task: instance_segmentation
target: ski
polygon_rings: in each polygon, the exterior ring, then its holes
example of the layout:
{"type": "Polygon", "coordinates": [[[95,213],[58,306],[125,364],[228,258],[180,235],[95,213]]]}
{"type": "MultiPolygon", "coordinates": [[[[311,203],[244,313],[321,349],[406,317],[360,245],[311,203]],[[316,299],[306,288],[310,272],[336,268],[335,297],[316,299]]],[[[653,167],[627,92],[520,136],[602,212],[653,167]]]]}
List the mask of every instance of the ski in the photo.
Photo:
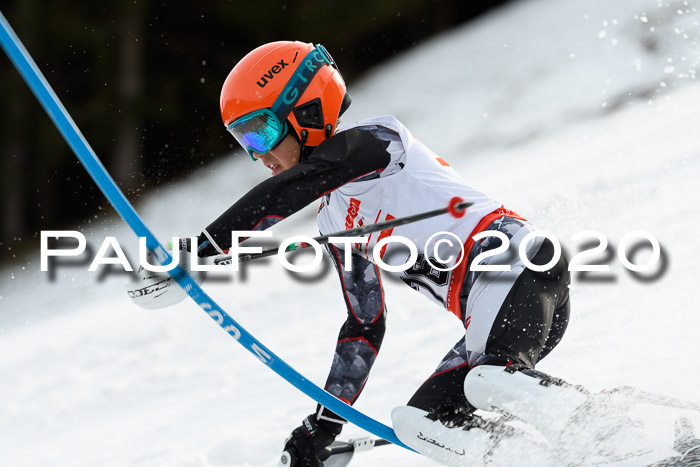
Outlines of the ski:
{"type": "Polygon", "coordinates": [[[527,456],[537,455],[542,459],[551,452],[551,447],[542,435],[524,429],[522,425],[512,424],[509,417],[500,417],[496,419],[487,419],[476,413],[463,421],[445,422],[430,416],[426,411],[410,406],[401,406],[392,409],[392,424],[399,439],[429,459],[444,465],[509,465],[503,458],[504,453],[520,452],[524,456],[527,449],[527,456]]]}
{"type": "MultiPolygon", "coordinates": [[[[330,243],[330,238],[335,237],[348,237],[359,236],[378,231],[380,231],[423,220],[440,215],[448,213],[455,217],[461,217],[466,209],[474,204],[470,202],[464,202],[460,197],[453,197],[450,201],[447,207],[424,212],[382,222],[367,225],[325,235],[315,237],[311,239],[321,245],[330,243]]],[[[280,248],[270,248],[257,253],[242,255],[239,256],[239,262],[245,262],[278,254],[280,248]]],[[[214,265],[227,265],[232,263],[232,255],[221,255],[214,258],[214,265]]],[[[285,253],[310,247],[310,243],[298,242],[289,245],[286,249],[285,253]]]]}
{"type": "MultiPolygon", "coordinates": [[[[324,461],[324,467],[342,467],[347,466],[352,459],[355,453],[370,450],[376,447],[393,444],[385,439],[367,438],[360,438],[362,439],[343,441],[334,441],[328,449],[330,452],[329,458],[324,461]]],[[[297,463],[293,453],[288,451],[284,451],[277,466],[282,467],[296,467],[297,463]]]]}

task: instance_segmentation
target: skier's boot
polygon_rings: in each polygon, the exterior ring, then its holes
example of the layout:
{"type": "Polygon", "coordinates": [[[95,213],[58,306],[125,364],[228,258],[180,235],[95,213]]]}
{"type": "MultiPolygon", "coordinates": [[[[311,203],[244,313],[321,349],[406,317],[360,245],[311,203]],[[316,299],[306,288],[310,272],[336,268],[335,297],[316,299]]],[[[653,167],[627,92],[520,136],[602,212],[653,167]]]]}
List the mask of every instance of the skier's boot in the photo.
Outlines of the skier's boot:
{"type": "Polygon", "coordinates": [[[511,457],[510,461],[501,459],[495,463],[505,465],[512,465],[515,461],[519,466],[541,465],[546,455],[542,443],[533,440],[533,435],[506,424],[501,420],[487,420],[474,413],[474,408],[468,405],[456,403],[453,399],[448,401],[429,411],[422,410],[415,407],[405,406],[395,408],[392,412],[392,420],[395,432],[401,441],[430,459],[445,465],[482,465],[490,463],[507,453],[511,457]],[[529,462],[527,456],[518,454],[516,459],[512,457],[514,452],[532,454],[529,462]]]}

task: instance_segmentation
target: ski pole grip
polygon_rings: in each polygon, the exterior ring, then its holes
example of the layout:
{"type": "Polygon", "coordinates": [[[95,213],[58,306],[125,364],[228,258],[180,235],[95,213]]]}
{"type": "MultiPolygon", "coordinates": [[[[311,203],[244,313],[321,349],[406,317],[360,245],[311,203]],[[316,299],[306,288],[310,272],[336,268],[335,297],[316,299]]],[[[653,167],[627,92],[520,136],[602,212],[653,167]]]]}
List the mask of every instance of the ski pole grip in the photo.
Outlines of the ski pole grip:
{"type": "Polygon", "coordinates": [[[466,209],[466,207],[459,206],[465,201],[460,197],[455,195],[448,203],[447,212],[455,218],[460,218],[464,216],[466,209]]]}

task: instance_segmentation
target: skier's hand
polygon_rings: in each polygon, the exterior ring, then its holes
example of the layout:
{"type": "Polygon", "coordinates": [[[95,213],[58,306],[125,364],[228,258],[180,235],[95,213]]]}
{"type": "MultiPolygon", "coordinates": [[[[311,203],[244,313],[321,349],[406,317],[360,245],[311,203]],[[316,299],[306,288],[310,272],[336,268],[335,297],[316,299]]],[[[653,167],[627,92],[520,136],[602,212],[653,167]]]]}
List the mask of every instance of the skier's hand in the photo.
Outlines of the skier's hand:
{"type": "MultiPolygon", "coordinates": [[[[150,271],[140,264],[135,276],[135,280],[130,280],[124,285],[131,302],[144,309],[161,309],[178,303],[186,298],[187,294],[175,281],[168,272],[158,272],[150,271]]],[[[179,251],[179,266],[186,271],[190,271],[190,253],[185,251],[179,251]]],[[[146,254],[145,260],[150,266],[160,266],[157,253],[149,250],[146,254]]],[[[159,246],[161,254],[168,252],[173,257],[172,244],[159,246]]],[[[194,279],[201,284],[204,280],[204,274],[195,274],[194,279]]]]}
{"type": "Polygon", "coordinates": [[[213,240],[210,241],[210,238],[204,230],[193,242],[193,238],[188,237],[180,239],[178,249],[185,251],[191,251],[196,250],[198,257],[203,258],[227,254],[228,250],[222,250],[218,245],[212,244],[213,240]]]}
{"type": "Polygon", "coordinates": [[[287,439],[284,450],[294,454],[296,461],[296,465],[304,467],[323,467],[323,462],[330,456],[330,451],[326,448],[331,445],[342,429],[342,425],[324,420],[317,421],[315,413],[305,418],[301,425],[292,432],[291,437],[287,439]]]}

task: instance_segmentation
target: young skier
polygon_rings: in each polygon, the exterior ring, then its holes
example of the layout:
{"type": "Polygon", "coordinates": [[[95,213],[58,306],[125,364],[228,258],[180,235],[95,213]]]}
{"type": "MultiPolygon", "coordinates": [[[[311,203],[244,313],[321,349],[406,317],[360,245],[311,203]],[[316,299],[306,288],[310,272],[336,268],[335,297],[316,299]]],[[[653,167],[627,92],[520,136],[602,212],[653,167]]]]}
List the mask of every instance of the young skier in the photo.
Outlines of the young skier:
{"type": "MultiPolygon", "coordinates": [[[[544,273],[526,269],[519,254],[500,254],[494,264],[509,265],[509,271],[481,272],[468,268],[476,256],[502,245],[501,237],[509,239],[509,253],[517,252],[522,240],[534,228],[523,218],[467,184],[444,160],[436,156],[393,117],[379,117],[356,123],[339,132],[338,119],[352,102],[335,62],[323,47],[299,42],[274,42],[256,48],[237,63],[222,86],[220,108],[224,124],[254,161],[259,161],[271,170],[272,177],[252,189],[203,231],[198,244],[200,256],[220,254],[231,246],[231,231],[265,229],[321,198],[318,222],[322,234],[446,206],[455,195],[473,204],[460,219],[446,215],[369,236],[367,244],[354,244],[350,270],[345,268],[345,251],[337,244],[327,248],[336,267],[349,316],[340,331],[332,365],[325,387],[328,392],[352,405],[360,394],[382,343],[387,313],[379,270],[372,257],[373,246],[385,235],[409,237],[420,250],[414,265],[398,274],[403,281],[453,313],[466,329],[465,337],[458,341],[407,404],[447,424],[454,419],[466,419],[473,410],[464,394],[465,375],[476,365],[515,365],[530,369],[556,346],[565,332],[569,315],[569,273],[563,256],[544,273]],[[425,242],[437,232],[450,232],[456,237],[449,247],[434,252],[425,242]],[[470,238],[483,231],[502,233],[476,242],[470,238]]],[[[322,465],[328,447],[339,433],[345,421],[320,405],[293,433],[284,448],[293,452],[301,465],[322,465]]],[[[550,241],[538,236],[526,244],[526,257],[540,266],[551,261],[555,249],[550,241]]],[[[406,257],[399,243],[388,243],[381,258],[388,264],[404,264],[406,257]]]]}
{"type": "MultiPolygon", "coordinates": [[[[325,389],[350,405],[358,399],[382,344],[387,313],[376,254],[384,265],[404,265],[410,256],[399,242],[390,242],[375,252],[374,245],[389,235],[410,239],[419,251],[407,269],[392,273],[454,315],[465,328],[465,336],[449,350],[442,361],[407,403],[391,414],[398,438],[420,452],[442,463],[481,459],[494,441],[477,433],[486,427],[473,413],[475,409],[508,411],[555,438],[589,397],[561,381],[538,372],[533,367],[561,341],[569,319],[569,276],[567,260],[547,237],[529,234],[535,229],[527,220],[469,185],[444,161],[411,135],[399,121],[390,116],[372,118],[338,129],[339,118],[352,102],[336,64],[323,46],[297,42],[273,42],[256,48],[237,63],[222,85],[220,108],[224,125],[252,158],[271,170],[271,177],[250,190],[199,235],[197,249],[200,257],[222,254],[231,247],[231,231],[259,230],[268,228],[320,198],[318,225],[322,235],[443,207],[455,196],[472,203],[461,218],[445,215],[369,235],[364,243],[328,245],[327,251],[335,265],[348,316],[340,331],[325,389]],[[530,411],[533,401],[553,409],[550,414],[530,411]],[[479,270],[478,265],[492,266],[492,270],[479,270]]],[[[322,466],[330,446],[346,421],[320,404],[292,433],[284,447],[302,466],[322,466]]]]}

